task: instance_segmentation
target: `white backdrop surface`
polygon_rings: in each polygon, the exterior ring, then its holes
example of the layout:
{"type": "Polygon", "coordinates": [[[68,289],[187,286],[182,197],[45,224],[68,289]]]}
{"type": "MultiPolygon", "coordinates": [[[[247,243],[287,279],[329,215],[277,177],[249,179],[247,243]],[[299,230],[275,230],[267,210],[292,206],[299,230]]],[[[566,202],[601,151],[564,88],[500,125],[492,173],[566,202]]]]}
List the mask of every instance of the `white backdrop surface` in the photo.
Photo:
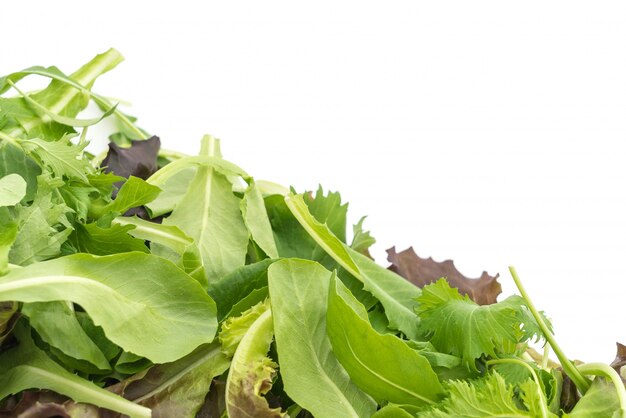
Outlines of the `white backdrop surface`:
{"type": "MultiPolygon", "coordinates": [[[[368,214],[366,225],[378,240],[373,255],[385,265],[385,249],[392,246],[402,249],[412,245],[420,256],[454,260],[461,273],[477,278],[483,270],[500,274],[505,296],[515,291],[506,266],[514,264],[536,305],[553,319],[557,339],[569,356],[591,361],[612,361],[616,339],[626,343],[624,304],[626,243],[626,3],[618,1],[587,2],[415,1],[375,2],[115,2],[43,1],[15,2],[3,6],[1,74],[34,65],[56,65],[68,73],[97,53],[115,46],[128,60],[96,83],[94,91],[133,102],[129,112],[139,117],[141,126],[162,138],[165,147],[195,154],[204,132],[220,137],[225,156],[257,177],[303,189],[321,186],[339,191],[350,204],[351,221],[368,214]]],[[[104,148],[104,140],[94,138],[94,148],[104,148]]]]}

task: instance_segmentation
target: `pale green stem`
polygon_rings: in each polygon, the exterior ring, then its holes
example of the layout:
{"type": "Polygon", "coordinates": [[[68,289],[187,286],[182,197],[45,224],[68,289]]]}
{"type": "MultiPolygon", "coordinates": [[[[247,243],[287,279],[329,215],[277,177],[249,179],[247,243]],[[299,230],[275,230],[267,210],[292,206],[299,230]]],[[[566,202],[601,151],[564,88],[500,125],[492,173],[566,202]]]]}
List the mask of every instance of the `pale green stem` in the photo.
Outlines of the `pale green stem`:
{"type": "Polygon", "coordinates": [[[550,346],[549,344],[545,344],[544,346],[544,350],[541,366],[543,369],[547,369],[548,367],[549,362],[550,346]]]}
{"type": "Polygon", "coordinates": [[[527,363],[519,359],[511,358],[507,358],[505,359],[496,359],[487,361],[487,365],[502,364],[507,363],[512,364],[516,364],[525,367],[530,373],[533,380],[537,386],[537,392],[540,399],[541,411],[541,418],[547,418],[549,414],[547,407],[547,401],[541,387],[539,379],[534,369],[527,363]]]}
{"type": "Polygon", "coordinates": [[[7,133],[0,132],[0,139],[8,142],[14,145],[19,147],[18,139],[6,134],[7,133]]]}
{"type": "Polygon", "coordinates": [[[611,367],[602,363],[586,363],[578,366],[578,370],[585,375],[590,375],[603,376],[609,378],[615,387],[620,406],[620,417],[626,417],[626,390],[619,374],[611,367]]]}
{"type": "Polygon", "coordinates": [[[546,340],[550,345],[555,354],[559,360],[564,371],[572,380],[577,387],[583,394],[589,389],[590,381],[584,377],[572,362],[566,356],[556,341],[553,335],[532,302],[521,282],[514,267],[510,265],[509,270],[516,285],[521,295],[524,299],[528,307],[539,326],[546,340]]]}

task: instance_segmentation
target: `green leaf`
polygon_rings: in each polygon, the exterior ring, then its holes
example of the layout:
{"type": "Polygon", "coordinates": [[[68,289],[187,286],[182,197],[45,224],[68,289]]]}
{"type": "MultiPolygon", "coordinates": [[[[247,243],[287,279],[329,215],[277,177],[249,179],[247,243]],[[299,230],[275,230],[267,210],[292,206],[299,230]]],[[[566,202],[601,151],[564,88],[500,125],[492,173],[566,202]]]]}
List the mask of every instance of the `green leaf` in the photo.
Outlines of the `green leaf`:
{"type": "Polygon", "coordinates": [[[49,141],[37,138],[30,139],[21,141],[20,143],[25,152],[30,156],[41,162],[43,166],[49,167],[52,172],[59,178],[64,177],[71,179],[76,179],[84,183],[88,183],[87,175],[93,173],[94,170],[88,160],[83,156],[83,150],[88,143],[73,144],[70,140],[72,136],[66,135],[59,139],[54,141],[49,141]]]}
{"type": "Polygon", "coordinates": [[[134,237],[151,242],[152,253],[167,259],[173,262],[180,267],[188,274],[197,280],[206,288],[207,283],[201,258],[197,247],[191,238],[181,231],[178,227],[170,225],[164,225],[151,222],[135,217],[118,217],[113,220],[113,224],[128,228],[128,233],[134,237]]]}
{"type": "Polygon", "coordinates": [[[230,360],[221,352],[218,342],[201,346],[190,354],[174,362],[152,366],[142,377],[133,377],[126,382],[122,382],[110,389],[120,388],[125,398],[152,409],[152,418],[194,417],[204,403],[213,378],[220,375],[229,368],[230,360]]]}
{"type": "MultiPolygon", "coordinates": [[[[505,380],[498,374],[494,372],[481,379],[470,381],[453,381],[448,384],[449,397],[440,403],[437,408],[420,413],[420,418],[446,418],[454,416],[468,418],[501,417],[542,417],[542,411],[537,409],[527,410],[519,406],[515,395],[514,386],[506,384],[505,380]]],[[[531,380],[525,388],[536,390],[536,384],[531,380]]],[[[556,416],[550,413],[550,417],[556,416]]]]}
{"type": "Polygon", "coordinates": [[[617,392],[613,383],[601,377],[595,378],[586,394],[581,398],[571,412],[562,416],[565,418],[586,418],[590,417],[597,418],[621,418],[619,400],[617,396],[617,392]]]}
{"type": "Polygon", "coordinates": [[[335,355],[349,374],[352,381],[363,390],[375,398],[378,402],[387,401],[394,403],[418,406],[433,405],[443,396],[443,389],[428,360],[397,337],[389,334],[383,335],[377,333],[368,322],[366,310],[339,281],[333,279],[330,284],[326,325],[329,338],[335,355]]]}
{"type": "Polygon", "coordinates": [[[18,174],[13,173],[0,178],[0,206],[13,206],[20,202],[26,195],[26,189],[27,185],[25,180],[18,174]]]}
{"type": "Polygon", "coordinates": [[[123,213],[132,208],[144,205],[154,200],[160,194],[160,189],[156,186],[152,185],[137,177],[130,176],[122,186],[117,194],[116,199],[105,208],[105,211],[123,213]]]}
{"type": "Polygon", "coordinates": [[[263,397],[271,388],[277,365],[266,356],[273,338],[273,327],[271,310],[266,310],[250,327],[239,344],[232,361],[228,376],[226,390],[226,397],[227,413],[230,418],[279,418],[285,415],[277,408],[270,408],[266,399],[263,397]]]}
{"type": "Polygon", "coordinates": [[[170,216],[164,219],[163,224],[177,226],[186,234],[193,238],[198,247],[209,283],[216,281],[244,264],[248,245],[248,232],[245,226],[240,209],[240,200],[233,194],[232,185],[227,177],[208,166],[200,166],[185,195],[170,216]]]}
{"type": "Polygon", "coordinates": [[[10,174],[19,174],[27,183],[25,201],[32,201],[35,196],[37,188],[37,178],[41,173],[41,169],[37,163],[25,153],[21,147],[16,144],[10,143],[0,139],[0,178],[10,174]]]}
{"type": "Polygon", "coordinates": [[[256,263],[240,267],[219,281],[215,283],[210,284],[208,291],[209,295],[214,299],[217,305],[218,319],[221,321],[232,308],[239,301],[256,289],[262,288],[267,286],[267,271],[269,266],[276,260],[266,259],[256,263]]]}
{"type": "Polygon", "coordinates": [[[153,201],[145,205],[149,212],[152,218],[164,215],[172,212],[182,199],[186,193],[189,185],[196,175],[197,167],[193,166],[180,171],[173,175],[165,181],[158,184],[162,191],[153,201]]]}
{"type": "Polygon", "coordinates": [[[397,405],[392,404],[388,404],[375,413],[371,418],[412,418],[415,417],[404,409],[397,405]]]}
{"type": "Polygon", "coordinates": [[[18,229],[17,225],[14,221],[12,215],[7,208],[0,207],[0,276],[5,274],[8,270],[9,252],[17,236],[18,229]]]}
{"type": "Polygon", "coordinates": [[[241,341],[250,328],[259,317],[269,309],[269,303],[267,300],[264,302],[260,302],[243,312],[237,316],[228,317],[222,324],[221,330],[219,334],[219,338],[222,350],[228,357],[232,357],[241,341]]]}
{"type": "Polygon", "coordinates": [[[67,371],[52,360],[42,351],[36,347],[29,334],[30,330],[24,321],[20,322],[14,331],[20,342],[19,346],[13,348],[1,354],[0,359],[3,369],[0,373],[0,399],[27,389],[48,389],[67,396],[78,402],[83,402],[92,404],[128,415],[132,418],[151,418],[151,410],[136,404],[97,386],[93,383],[67,371]]]}
{"type": "Polygon", "coordinates": [[[328,227],[318,222],[309,211],[301,195],[293,195],[285,198],[285,202],[293,214],[314,240],[340,265],[348,272],[362,282],[365,290],[374,295],[381,303],[389,320],[390,327],[401,331],[410,338],[417,340],[419,319],[414,311],[417,304],[414,300],[421,294],[420,290],[396,274],[378,265],[374,261],[350,248],[335,237],[328,227]]]}
{"type": "Polygon", "coordinates": [[[274,263],[269,269],[269,282],[277,349],[285,391],[294,401],[317,417],[370,417],[376,409],[376,403],[366,394],[351,382],[349,377],[333,353],[326,332],[326,323],[327,297],[331,273],[319,264],[308,260],[285,259],[274,263]]]}
{"type": "Polygon", "coordinates": [[[18,233],[9,255],[10,262],[19,265],[25,265],[55,257],[60,254],[61,245],[65,242],[72,231],[67,216],[70,210],[63,201],[54,195],[54,189],[47,182],[46,178],[40,175],[37,196],[30,206],[16,205],[15,210],[15,221],[18,226],[18,233]]]}
{"type": "MultiPolygon", "coordinates": [[[[11,83],[15,83],[25,76],[33,74],[51,78],[52,82],[44,89],[30,96],[30,98],[53,114],[61,116],[74,117],[87,106],[90,97],[99,98],[89,91],[98,77],[116,66],[124,59],[118,51],[112,49],[98,55],[90,61],[68,77],[55,67],[32,67],[0,79],[0,93],[10,88],[11,83]]],[[[53,121],[49,115],[40,116],[38,112],[33,109],[29,117],[22,116],[19,121],[19,126],[6,133],[14,136],[28,134],[31,138],[47,131],[46,125],[50,125],[53,121]]]]}
{"type": "Polygon", "coordinates": [[[145,358],[132,353],[126,352],[122,352],[121,354],[115,363],[115,371],[122,374],[134,374],[142,371],[146,369],[152,365],[152,362],[145,358]]]}
{"type": "Polygon", "coordinates": [[[148,253],[149,251],[143,240],[135,238],[128,233],[135,228],[131,225],[123,225],[114,224],[107,228],[101,228],[96,223],[84,224],[75,224],[75,230],[68,239],[77,252],[81,252],[96,255],[107,255],[135,251],[148,253]]]}
{"type": "Polygon", "coordinates": [[[62,300],[70,300],[82,306],[89,314],[96,325],[100,325],[109,339],[127,351],[146,357],[156,363],[172,361],[188,353],[201,344],[212,341],[216,331],[215,304],[198,283],[171,263],[158,257],[140,253],[125,253],[102,257],[78,254],[40,263],[13,271],[0,278],[0,300],[15,300],[25,302],[36,302],[62,300]]]}
{"type": "Polygon", "coordinates": [[[444,278],[434,283],[424,287],[421,295],[418,299],[419,305],[418,312],[422,320],[421,324],[422,328],[430,338],[430,341],[439,351],[461,357],[464,364],[472,370],[477,371],[475,360],[484,355],[496,357],[502,354],[511,354],[515,352],[517,344],[527,338],[523,331],[523,321],[530,321],[522,299],[516,296],[512,296],[499,303],[488,305],[478,305],[467,296],[461,296],[456,288],[451,288],[444,278]]]}
{"type": "Polygon", "coordinates": [[[260,191],[252,179],[250,183],[244,194],[241,204],[241,209],[244,221],[247,228],[250,233],[251,237],[265,253],[269,258],[278,258],[278,251],[274,239],[271,225],[268,217],[263,198],[260,191]]]}
{"type": "Polygon", "coordinates": [[[37,302],[24,304],[21,312],[28,317],[31,325],[37,332],[43,341],[60,351],[65,355],[80,361],[89,363],[89,367],[80,367],[80,363],[76,362],[77,368],[88,373],[111,370],[110,364],[105,356],[95,343],[91,340],[79,323],[74,312],[66,302],[37,302]]]}

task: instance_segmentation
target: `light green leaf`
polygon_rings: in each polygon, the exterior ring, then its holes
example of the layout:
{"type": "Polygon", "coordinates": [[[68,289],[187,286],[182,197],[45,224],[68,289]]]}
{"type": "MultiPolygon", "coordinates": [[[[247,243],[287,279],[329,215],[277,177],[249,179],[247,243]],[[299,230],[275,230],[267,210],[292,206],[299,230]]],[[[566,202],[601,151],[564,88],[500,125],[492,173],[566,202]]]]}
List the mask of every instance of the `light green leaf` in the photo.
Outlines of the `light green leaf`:
{"type": "Polygon", "coordinates": [[[123,213],[132,208],[141,206],[154,200],[159,194],[161,190],[156,186],[152,185],[141,179],[131,175],[122,186],[119,191],[114,201],[109,204],[105,209],[105,211],[123,213]]]}
{"type": "Polygon", "coordinates": [[[82,306],[90,315],[96,325],[100,325],[109,339],[127,351],[146,357],[156,363],[172,361],[188,353],[201,344],[212,341],[216,331],[215,304],[199,284],[170,262],[155,256],[139,253],[125,253],[101,257],[79,254],[64,257],[15,270],[0,278],[0,300],[13,300],[27,302],[70,300],[82,306]]]}
{"type": "Polygon", "coordinates": [[[365,417],[369,418],[376,411],[376,403],[366,394],[351,382],[350,378],[333,353],[326,332],[326,323],[327,297],[331,273],[319,264],[308,260],[285,259],[272,264],[269,269],[269,283],[278,355],[281,367],[281,374],[286,392],[296,403],[309,411],[316,417],[365,417]]]}
{"type": "Polygon", "coordinates": [[[253,180],[250,180],[250,183],[244,194],[241,204],[241,210],[245,224],[252,238],[268,257],[273,258],[278,258],[278,251],[274,239],[272,229],[265,206],[263,198],[260,191],[253,180]]]}
{"type": "Polygon", "coordinates": [[[151,242],[152,253],[167,259],[173,262],[180,267],[188,274],[200,282],[206,288],[207,283],[201,258],[197,247],[191,238],[184,233],[176,226],[159,224],[141,219],[136,217],[118,217],[113,220],[113,224],[128,228],[128,233],[134,237],[151,242]]]}
{"type": "Polygon", "coordinates": [[[269,301],[267,300],[264,302],[260,302],[251,307],[237,316],[228,317],[222,324],[221,330],[219,334],[219,339],[221,344],[222,350],[228,357],[232,357],[241,341],[250,328],[259,317],[269,309],[269,301]]]}
{"type": "Polygon", "coordinates": [[[371,236],[370,231],[365,231],[363,228],[363,223],[367,217],[363,216],[353,227],[353,238],[350,247],[355,251],[362,254],[367,255],[369,254],[369,248],[376,242],[375,238],[371,236]]]}
{"type": "Polygon", "coordinates": [[[245,226],[240,209],[240,200],[232,193],[232,185],[226,177],[210,166],[200,166],[185,195],[170,216],[164,219],[163,224],[176,226],[193,239],[199,250],[209,283],[216,281],[244,264],[248,245],[248,232],[245,226]]]}
{"type": "Polygon", "coordinates": [[[65,177],[69,179],[76,179],[84,183],[88,183],[87,175],[93,172],[94,170],[90,163],[83,155],[83,150],[88,143],[80,143],[76,145],[70,141],[70,136],[67,135],[55,141],[47,141],[42,139],[36,138],[21,141],[20,143],[23,149],[31,156],[41,161],[42,165],[49,167],[58,178],[65,177]]]}
{"type": "Polygon", "coordinates": [[[18,174],[9,174],[0,178],[0,206],[13,206],[20,202],[26,195],[26,189],[27,185],[25,180],[18,174]]]}
{"type": "MultiPolygon", "coordinates": [[[[449,397],[444,400],[434,409],[420,413],[419,418],[443,418],[456,417],[473,418],[496,417],[542,417],[542,411],[537,409],[529,410],[520,407],[516,397],[513,385],[507,385],[504,379],[498,374],[494,372],[481,379],[470,381],[453,381],[448,384],[449,397]]],[[[532,388],[533,392],[538,389],[535,382],[531,380],[526,389],[532,388]]],[[[549,413],[549,418],[557,416],[549,413]]]]}
{"type": "Polygon", "coordinates": [[[526,313],[523,300],[517,296],[512,296],[498,303],[489,305],[478,305],[467,296],[461,296],[456,288],[451,288],[446,279],[441,279],[435,283],[425,286],[418,300],[419,304],[418,313],[422,319],[421,324],[422,328],[430,338],[430,342],[441,352],[461,357],[464,364],[468,366],[471,370],[476,371],[475,360],[484,355],[497,357],[501,354],[513,354],[518,343],[522,342],[525,337],[522,326],[524,320],[530,321],[526,313]]]}
{"type": "Polygon", "coordinates": [[[230,367],[226,387],[226,399],[227,411],[229,418],[280,418],[285,415],[277,408],[271,409],[263,396],[271,387],[277,365],[266,356],[273,338],[273,327],[271,310],[267,310],[255,321],[244,336],[237,348],[230,367]]]}
{"type": "Polygon", "coordinates": [[[389,320],[390,327],[401,331],[410,338],[417,339],[419,320],[414,310],[417,305],[415,300],[421,293],[420,289],[416,287],[398,275],[378,265],[374,261],[352,249],[335,237],[327,226],[319,223],[310,213],[301,195],[293,195],[285,198],[285,202],[293,214],[308,233],[332,258],[348,272],[363,283],[364,289],[376,297],[381,303],[389,320]]]}
{"type": "Polygon", "coordinates": [[[18,229],[17,225],[13,219],[13,216],[6,207],[0,207],[0,276],[6,273],[8,270],[9,252],[17,236],[18,229]]]}
{"type": "Polygon", "coordinates": [[[571,412],[562,416],[565,418],[621,418],[619,400],[617,396],[617,392],[613,383],[601,377],[595,378],[586,394],[581,398],[571,412]]]}
{"type": "MultiPolygon", "coordinates": [[[[22,78],[32,73],[53,79],[51,83],[44,89],[30,96],[30,98],[53,114],[73,118],[86,107],[91,97],[99,101],[103,100],[89,91],[98,77],[116,66],[124,59],[118,51],[112,49],[98,55],[90,61],[68,77],[56,68],[32,67],[0,79],[0,92],[5,91],[22,78]]],[[[36,111],[31,110],[31,117],[20,117],[19,126],[6,133],[15,136],[27,134],[32,137],[42,133],[53,120],[49,115],[40,116],[36,111]]]]}
{"type": "Polygon", "coordinates": [[[375,413],[371,418],[413,418],[416,416],[411,414],[397,405],[393,404],[389,404],[384,407],[375,413]]]}
{"type": "Polygon", "coordinates": [[[151,418],[151,413],[150,409],[140,406],[98,386],[69,372],[49,358],[45,353],[36,347],[29,334],[30,330],[24,321],[20,321],[15,330],[15,334],[20,342],[19,346],[13,348],[1,354],[0,359],[3,369],[0,373],[0,399],[27,389],[49,389],[69,397],[78,402],[83,402],[92,404],[128,415],[132,418],[151,418]]]}
{"type": "Polygon", "coordinates": [[[175,209],[186,193],[189,185],[196,175],[197,166],[192,166],[177,172],[165,181],[156,183],[152,183],[150,179],[148,181],[152,184],[157,184],[162,191],[153,201],[145,205],[152,218],[170,213],[175,209]]]}
{"type": "Polygon", "coordinates": [[[346,370],[355,384],[379,402],[388,401],[393,403],[420,406],[435,404],[443,395],[443,389],[434,371],[426,358],[408,346],[405,342],[390,334],[381,335],[372,328],[367,319],[367,312],[341,282],[333,279],[330,284],[328,300],[327,331],[335,355],[346,370]]]}
{"type": "Polygon", "coordinates": [[[84,331],[77,319],[74,312],[66,302],[57,302],[37,302],[24,304],[21,312],[29,318],[31,326],[35,329],[43,341],[60,351],[65,355],[80,361],[89,363],[89,367],[81,368],[88,373],[111,370],[110,364],[103,353],[84,331]]]}
{"type": "Polygon", "coordinates": [[[10,262],[19,265],[26,265],[51,258],[59,255],[61,246],[67,239],[72,231],[66,215],[71,211],[62,201],[54,196],[54,189],[49,186],[44,177],[40,176],[37,196],[30,206],[19,205],[15,207],[15,221],[18,226],[18,233],[9,255],[10,262]]]}

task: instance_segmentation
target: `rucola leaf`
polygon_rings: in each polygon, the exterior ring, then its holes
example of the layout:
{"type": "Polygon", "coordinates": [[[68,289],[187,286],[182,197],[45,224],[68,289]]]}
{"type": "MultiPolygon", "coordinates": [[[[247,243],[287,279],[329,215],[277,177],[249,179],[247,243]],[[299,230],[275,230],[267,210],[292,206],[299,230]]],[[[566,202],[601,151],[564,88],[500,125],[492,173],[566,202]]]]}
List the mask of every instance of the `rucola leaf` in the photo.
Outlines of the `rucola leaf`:
{"type": "Polygon", "coordinates": [[[146,357],[156,363],[172,361],[190,352],[201,344],[212,341],[216,331],[215,304],[199,284],[172,263],[156,256],[139,253],[125,253],[101,257],[82,254],[72,255],[14,270],[0,278],[0,301],[11,300],[26,302],[36,302],[70,300],[82,306],[89,314],[96,325],[100,325],[109,339],[127,351],[146,357]]]}
{"type": "Polygon", "coordinates": [[[372,328],[367,319],[367,314],[364,308],[345,287],[341,282],[333,278],[330,283],[326,327],[333,351],[356,385],[373,397],[380,403],[384,401],[400,404],[407,404],[419,407],[435,404],[443,395],[443,388],[427,359],[394,335],[381,335],[372,328]]]}
{"type": "Polygon", "coordinates": [[[494,276],[490,276],[484,271],[479,279],[471,279],[464,276],[456,269],[452,260],[446,260],[442,262],[437,262],[430,258],[425,259],[419,257],[414,251],[412,247],[398,253],[393,247],[387,250],[388,260],[391,264],[390,269],[405,278],[412,283],[421,288],[440,279],[444,276],[451,286],[457,288],[461,294],[466,294],[477,303],[481,305],[496,303],[497,297],[502,291],[500,283],[497,281],[498,275],[494,276]]]}
{"type": "Polygon", "coordinates": [[[368,257],[355,251],[339,240],[326,225],[320,223],[313,217],[301,195],[292,195],[285,198],[287,206],[301,225],[322,249],[350,274],[362,282],[364,289],[376,297],[381,303],[389,320],[390,327],[401,331],[410,338],[418,338],[418,331],[419,319],[415,313],[417,303],[415,299],[421,294],[421,290],[411,284],[396,274],[378,265],[368,257]]]}
{"type": "Polygon", "coordinates": [[[269,269],[269,284],[277,348],[285,391],[295,402],[319,418],[352,417],[370,417],[376,409],[376,403],[354,384],[333,353],[326,332],[326,316],[329,284],[332,273],[317,263],[308,260],[286,259],[274,263],[269,269]]]}

